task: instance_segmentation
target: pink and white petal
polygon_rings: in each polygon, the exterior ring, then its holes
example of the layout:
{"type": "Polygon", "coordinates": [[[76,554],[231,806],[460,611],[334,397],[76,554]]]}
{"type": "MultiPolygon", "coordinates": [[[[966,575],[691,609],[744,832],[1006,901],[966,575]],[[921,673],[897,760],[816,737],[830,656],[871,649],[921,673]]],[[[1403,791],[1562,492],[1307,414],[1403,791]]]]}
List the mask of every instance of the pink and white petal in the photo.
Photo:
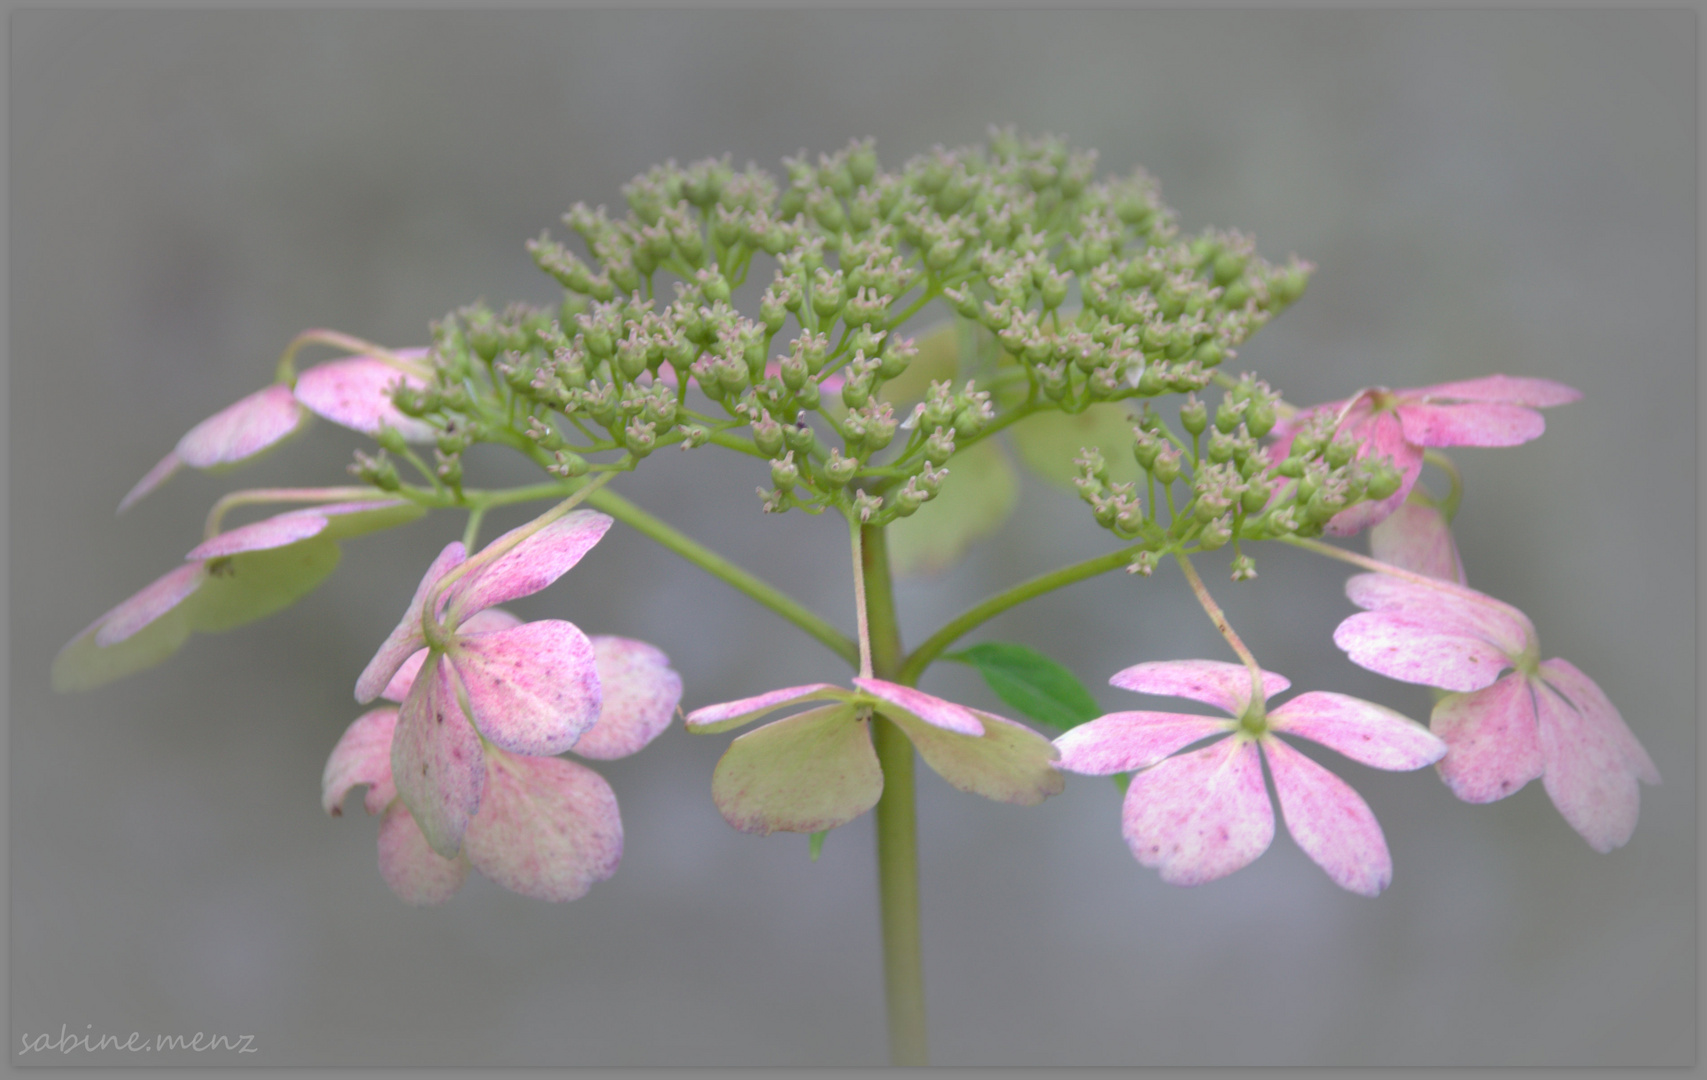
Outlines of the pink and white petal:
{"type": "MultiPolygon", "coordinates": [[[[98,638],[110,613],[92,623],[59,650],[52,663],[50,681],[55,692],[68,692],[92,689],[163,662],[180,648],[191,634],[190,617],[195,604],[179,604],[157,614],[152,620],[131,631],[123,640],[107,646],[99,645],[98,638]]],[[[200,565],[192,565],[189,570],[201,571],[200,565]]]]}
{"type": "MultiPolygon", "coordinates": [[[[1109,679],[1110,684],[1120,688],[1153,695],[1182,697],[1219,707],[1236,716],[1249,706],[1252,684],[1250,670],[1240,664],[1207,660],[1179,660],[1141,663],[1122,670],[1109,679]]],[[[1285,677],[1264,670],[1262,677],[1265,699],[1288,688],[1291,684],[1285,677]]]]}
{"type": "Polygon", "coordinates": [[[328,538],[340,540],[409,523],[425,515],[426,509],[420,505],[397,499],[378,499],[322,505],[316,509],[326,517],[328,522],[325,534],[328,538]]]}
{"type": "Polygon", "coordinates": [[[591,637],[603,702],[597,721],[585,731],[571,749],[580,756],[600,760],[618,759],[639,751],[669,726],[679,703],[682,687],[680,676],[669,665],[668,656],[648,643],[616,636],[595,636],[591,637]]]}
{"type": "Polygon", "coordinates": [[[809,701],[830,700],[849,700],[853,696],[850,692],[833,684],[815,683],[779,689],[751,697],[703,707],[686,715],[685,724],[689,731],[700,733],[716,733],[746,724],[780,708],[809,701]]]}
{"type": "Polygon", "coordinates": [[[1197,885],[1221,878],[1251,863],[1269,847],[1274,833],[1273,807],[1265,787],[1256,743],[1236,736],[1172,758],[1133,776],[1123,806],[1123,835],[1140,864],[1159,870],[1163,881],[1178,885],[1197,885]]]}
{"type": "MultiPolygon", "coordinates": [[[[296,398],[312,412],[339,425],[374,436],[383,427],[392,427],[408,442],[432,442],[437,433],[433,425],[421,419],[409,417],[399,411],[392,401],[391,388],[401,382],[416,391],[427,385],[420,378],[407,374],[373,356],[357,356],[316,365],[298,375],[294,390],[296,398]]],[[[424,355],[424,350],[399,350],[400,354],[413,353],[424,355]]]]}
{"type": "Polygon", "coordinates": [[[1377,820],[1365,801],[1343,780],[1276,738],[1265,738],[1263,744],[1287,828],[1302,850],[1340,887],[1370,898],[1378,895],[1391,883],[1392,867],[1390,853],[1377,820]]]}
{"type": "Polygon", "coordinates": [[[318,535],[328,527],[328,517],[319,507],[286,512],[227,531],[205,541],[186,554],[186,561],[197,561],[228,556],[243,552],[278,548],[318,535]]]}
{"type": "Polygon", "coordinates": [[[576,565],[587,552],[598,543],[613,522],[609,516],[590,510],[575,510],[528,534],[535,526],[530,523],[507,532],[487,546],[487,550],[504,545],[520,534],[526,536],[497,559],[468,572],[448,589],[447,613],[456,621],[482,609],[539,592],[576,565]]]}
{"type": "Polygon", "coordinates": [[[480,804],[486,771],[483,748],[475,730],[460,706],[453,670],[439,655],[429,659],[401,708],[391,748],[392,773],[400,798],[407,804],[431,847],[445,858],[453,858],[461,848],[466,830],[480,804]]]}
{"type": "Polygon", "coordinates": [[[405,804],[396,801],[387,810],[380,824],[378,841],[380,874],[392,891],[403,901],[415,906],[429,906],[443,903],[460,888],[466,879],[470,864],[466,856],[459,853],[453,858],[445,858],[433,850],[405,804]]]}
{"type": "Polygon", "coordinates": [[[258,454],[298,431],[308,422],[310,415],[296,400],[289,387],[276,383],[242,399],[192,428],[177,444],[176,454],[186,464],[200,470],[239,463],[258,454]]]}
{"type": "Polygon", "coordinates": [[[1538,739],[1544,767],[1542,777],[1546,792],[1567,822],[1597,851],[1604,853],[1624,845],[1633,834],[1639,815],[1639,784],[1613,731],[1570,705],[1553,687],[1538,678],[1532,682],[1539,721],[1538,739]]]}
{"type": "Polygon", "coordinates": [[[206,569],[201,563],[181,565],[167,573],[112,609],[95,622],[94,642],[98,647],[107,648],[125,640],[174,609],[201,587],[207,577],[206,569]]]}
{"type": "Polygon", "coordinates": [[[1135,771],[1156,764],[1182,748],[1209,736],[1234,730],[1236,722],[1225,719],[1182,714],[1141,711],[1128,711],[1108,714],[1073,728],[1054,741],[1060,753],[1058,768],[1083,775],[1108,775],[1135,771]]]}
{"type": "Polygon", "coordinates": [[[1269,713],[1273,729],[1310,739],[1365,765],[1392,771],[1409,771],[1434,763],[1447,753],[1447,745],[1424,726],[1395,711],[1373,703],[1338,693],[1317,691],[1301,694],[1269,713]]]}
{"type": "Polygon", "coordinates": [[[1436,704],[1431,715],[1430,727],[1448,746],[1448,754],[1436,765],[1442,779],[1458,798],[1469,803],[1486,803],[1506,798],[1543,773],[1544,765],[1530,680],[1514,672],[1488,687],[1472,693],[1449,695],[1436,704]]]}
{"type": "Polygon", "coordinates": [[[459,541],[454,541],[443,549],[430,566],[421,581],[403,617],[358,678],[355,694],[357,702],[366,704],[386,691],[393,678],[407,659],[426,644],[421,625],[426,597],[438,580],[466,559],[464,545],[459,541]]]}
{"type": "Polygon", "coordinates": [[[1545,420],[1538,411],[1519,405],[1477,402],[1461,404],[1402,404],[1398,408],[1406,439],[1421,447],[1469,446],[1500,447],[1520,445],[1539,437],[1545,430],[1545,420]]]}
{"type": "MultiPolygon", "coordinates": [[[[409,656],[399,668],[380,696],[388,700],[400,702],[406,697],[428,653],[427,648],[421,648],[409,656]]],[[[462,623],[458,631],[468,634],[508,629],[522,625],[522,620],[509,612],[496,608],[479,611],[462,623]]]]}
{"type": "Polygon", "coordinates": [[[1498,374],[1474,379],[1433,385],[1403,392],[1405,400],[1430,401],[1462,401],[1495,402],[1534,407],[1549,407],[1575,402],[1582,397],[1581,392],[1569,386],[1552,380],[1529,377],[1515,377],[1498,374]]]}
{"type": "Polygon", "coordinates": [[[1381,611],[1352,614],[1335,629],[1334,642],[1354,664],[1397,680],[1464,692],[1478,690],[1495,682],[1512,663],[1505,652],[1480,637],[1453,631],[1441,631],[1436,624],[1423,617],[1403,611],[1381,611]]]}
{"type": "Polygon", "coordinates": [[[977,712],[984,733],[980,736],[958,733],[921,721],[908,712],[884,713],[906,734],[928,766],[955,788],[1001,802],[1032,806],[1064,790],[1064,777],[1054,764],[1059,754],[1048,740],[1020,724],[992,714],[977,712]]]}
{"type": "Polygon", "coordinates": [[[513,892],[552,902],[570,901],[586,894],[592,884],[609,878],[617,869],[623,850],[623,832],[616,798],[608,783],[593,770],[572,761],[549,757],[519,757],[494,752],[489,760],[486,790],[480,810],[469,827],[465,845],[466,858],[487,877],[513,892]]]}
{"type": "Polygon", "coordinates": [[[724,818],[738,830],[763,835],[777,830],[810,833],[835,828],[866,812],[879,801],[884,778],[865,721],[857,719],[854,707],[836,703],[767,724],[734,740],[718,763],[713,774],[713,798],[724,818]]]}
{"type": "MultiPolygon", "coordinates": [[[[861,690],[927,723],[947,731],[976,737],[984,734],[983,725],[971,710],[956,704],[913,688],[874,678],[853,678],[852,683],[861,690]]],[[[888,712],[879,706],[879,711],[888,712]]]]}
{"type": "Polygon", "coordinates": [[[1528,617],[1514,607],[1478,591],[1443,580],[1425,584],[1386,574],[1360,574],[1347,579],[1346,594],[1353,603],[1367,610],[1399,611],[1425,618],[1440,632],[1475,636],[1491,643],[1510,656],[1517,656],[1533,647],[1536,632],[1528,617]]]}
{"type": "Polygon", "coordinates": [[[322,786],[322,806],[330,815],[341,816],[343,799],[353,786],[368,785],[363,804],[370,815],[380,813],[396,796],[396,788],[392,780],[390,754],[398,713],[395,708],[384,707],[370,710],[351,724],[334,748],[323,771],[322,786]]]}
{"type": "Polygon", "coordinates": [[[510,629],[464,636],[459,634],[448,655],[462,683],[474,725],[492,743],[513,753],[550,756],[568,749],[598,719],[602,700],[593,647],[586,635],[572,624],[561,620],[539,620],[510,629]]]}
{"type": "Polygon", "coordinates": [[[1539,663],[1540,676],[1562,695],[1590,724],[1603,730],[1619,747],[1632,773],[1645,783],[1656,786],[1661,782],[1657,767],[1606,695],[1593,681],[1568,661],[1556,658],[1539,663]]]}
{"type": "Polygon", "coordinates": [[[175,450],[169,453],[135,484],[119,503],[116,513],[123,514],[133,505],[165,483],[184,463],[175,450]]]}
{"type": "Polygon", "coordinates": [[[1462,561],[1445,518],[1436,508],[1415,502],[1405,502],[1370,530],[1369,537],[1371,554],[1376,560],[1429,576],[1466,584],[1462,561]]]}

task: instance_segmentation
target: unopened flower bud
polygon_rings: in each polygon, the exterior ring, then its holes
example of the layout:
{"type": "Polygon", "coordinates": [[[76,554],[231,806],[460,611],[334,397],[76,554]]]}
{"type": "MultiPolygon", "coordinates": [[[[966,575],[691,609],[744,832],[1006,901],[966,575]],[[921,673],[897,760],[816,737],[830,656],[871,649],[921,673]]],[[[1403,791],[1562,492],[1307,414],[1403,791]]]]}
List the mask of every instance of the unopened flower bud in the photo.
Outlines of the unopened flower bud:
{"type": "Polygon", "coordinates": [[[854,507],[862,524],[870,521],[871,517],[881,510],[883,503],[883,499],[864,491],[858,491],[855,496],[854,507]]]}
{"type": "Polygon", "coordinates": [[[1152,474],[1156,480],[1164,484],[1170,483],[1181,474],[1181,452],[1175,447],[1167,444],[1157,453],[1152,470],[1152,474]]]}
{"type": "Polygon", "coordinates": [[[1190,394],[1180,408],[1180,422],[1187,432],[1194,436],[1201,434],[1206,428],[1208,424],[1208,415],[1206,406],[1196,398],[1195,394],[1190,394]]]}
{"type": "Polygon", "coordinates": [[[1154,553],[1147,550],[1141,550],[1133,555],[1126,568],[1127,572],[1148,578],[1154,571],[1157,560],[1154,553]]]}
{"type": "Polygon", "coordinates": [[[1344,466],[1352,460],[1356,455],[1359,445],[1356,439],[1347,433],[1341,433],[1332,440],[1327,447],[1324,455],[1329,465],[1336,469],[1344,466]]]}
{"type": "Polygon", "coordinates": [[[1234,457],[1235,443],[1231,437],[1218,430],[1211,434],[1208,445],[1207,452],[1208,459],[1213,463],[1220,464],[1230,461],[1234,457]]]}
{"type": "Polygon", "coordinates": [[[1232,522],[1230,516],[1222,516],[1209,523],[1198,536],[1198,544],[1201,550],[1208,551],[1216,550],[1230,540],[1232,535],[1232,522]]]}
{"type": "Polygon", "coordinates": [[[790,451],[781,458],[771,462],[771,475],[774,483],[779,490],[785,490],[791,487],[799,478],[799,468],[795,465],[793,451],[790,451]]]}
{"type": "Polygon", "coordinates": [[[1233,581],[1244,581],[1254,579],[1257,575],[1254,565],[1254,561],[1249,556],[1241,554],[1233,560],[1231,570],[1231,577],[1233,581]]]}
{"type": "Polygon", "coordinates": [[[708,429],[698,425],[682,425],[676,429],[684,436],[681,444],[682,450],[689,450],[705,444],[710,441],[710,433],[708,429]]]}
{"type": "Polygon", "coordinates": [[[348,467],[348,472],[365,482],[385,491],[395,491],[399,489],[401,482],[394,464],[382,453],[376,456],[370,456],[359,450],[355,454],[356,461],[348,467]]]}
{"type": "Polygon", "coordinates": [[[955,450],[954,431],[938,426],[932,435],[927,438],[924,447],[924,456],[927,461],[939,465],[951,457],[955,450]]]}
{"type": "Polygon", "coordinates": [[[754,443],[765,456],[775,458],[782,450],[784,438],[782,425],[772,418],[768,413],[764,413],[760,419],[752,424],[752,428],[754,443]]]}
{"type": "Polygon", "coordinates": [[[646,457],[656,446],[655,424],[648,422],[633,421],[624,428],[624,438],[625,446],[636,459],[646,457]]]}
{"type": "Polygon", "coordinates": [[[816,431],[802,417],[796,424],[785,425],[783,429],[785,440],[790,449],[799,453],[804,457],[808,456],[818,447],[816,431]]]}
{"type": "Polygon", "coordinates": [[[833,448],[823,468],[825,474],[834,484],[843,485],[850,481],[859,468],[858,458],[851,458],[843,455],[840,449],[833,448]]]}

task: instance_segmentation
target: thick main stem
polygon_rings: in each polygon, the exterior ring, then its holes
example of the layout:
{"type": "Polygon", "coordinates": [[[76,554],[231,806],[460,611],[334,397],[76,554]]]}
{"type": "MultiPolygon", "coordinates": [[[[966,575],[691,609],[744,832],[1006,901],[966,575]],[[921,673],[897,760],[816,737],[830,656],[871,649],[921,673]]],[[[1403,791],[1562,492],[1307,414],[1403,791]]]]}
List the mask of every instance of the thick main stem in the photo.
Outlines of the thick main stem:
{"type": "MultiPolygon", "coordinates": [[[[884,788],[875,812],[888,1025],[892,1065],[921,1066],[929,1064],[923,985],[913,745],[896,725],[877,714],[871,719],[873,740],[884,777],[884,788]]],[[[875,677],[892,681],[900,675],[903,658],[884,534],[881,527],[863,527],[859,531],[862,576],[872,670],[875,677]]]]}

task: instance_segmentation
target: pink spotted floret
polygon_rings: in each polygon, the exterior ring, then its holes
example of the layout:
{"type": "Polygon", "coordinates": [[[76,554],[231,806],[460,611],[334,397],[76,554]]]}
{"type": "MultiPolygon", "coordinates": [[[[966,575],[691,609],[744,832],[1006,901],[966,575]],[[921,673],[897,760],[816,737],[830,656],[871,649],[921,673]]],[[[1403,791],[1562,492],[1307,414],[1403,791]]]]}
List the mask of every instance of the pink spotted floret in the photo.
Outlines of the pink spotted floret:
{"type": "Polygon", "coordinates": [[[1437,768],[1449,788],[1464,802],[1487,803],[1511,795],[1538,777],[1561,815],[1596,851],[1607,852],[1628,842],[1639,817],[1639,782],[1660,783],[1654,763],[1599,686],[1564,659],[1542,660],[1533,624],[1521,611],[1492,597],[1452,583],[1415,581],[1384,574],[1363,574],[1349,579],[1346,593],[1364,612],[1346,618],[1333,637],[1354,663],[1392,678],[1453,691],[1435,705],[1429,724],[1450,749],[1437,768]]]}
{"type": "MultiPolygon", "coordinates": [[[[1274,833],[1273,808],[1263,780],[1262,761],[1266,758],[1288,829],[1300,847],[1341,887],[1364,896],[1377,896],[1391,881],[1392,863],[1384,835],[1370,808],[1352,788],[1277,737],[1279,733],[1313,740],[1363,764],[1387,770],[1413,770],[1440,760],[1447,747],[1426,729],[1392,710],[1338,693],[1303,693],[1271,711],[1252,699],[1252,673],[1242,665],[1204,660],[1141,663],[1115,674],[1110,683],[1135,692],[1187,698],[1227,710],[1235,719],[1150,711],[1114,712],[1077,727],[1056,740],[1062,770],[1092,775],[1134,772],[1124,803],[1123,834],[1136,859],[1172,884],[1193,885],[1217,880],[1251,863],[1269,847],[1274,833]],[[1215,736],[1227,736],[1190,753],[1177,753],[1191,744],[1215,736]]],[[[1262,671],[1263,701],[1291,685],[1284,677],[1262,671]]]]}

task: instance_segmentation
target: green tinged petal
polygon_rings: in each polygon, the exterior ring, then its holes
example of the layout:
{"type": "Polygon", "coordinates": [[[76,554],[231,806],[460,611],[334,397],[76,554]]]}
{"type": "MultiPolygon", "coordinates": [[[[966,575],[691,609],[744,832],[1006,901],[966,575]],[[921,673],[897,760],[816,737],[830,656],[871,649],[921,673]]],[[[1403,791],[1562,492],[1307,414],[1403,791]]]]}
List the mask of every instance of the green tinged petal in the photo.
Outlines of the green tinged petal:
{"type": "Polygon", "coordinates": [[[279,548],[242,553],[208,562],[209,579],[183,605],[191,628],[203,632],[218,632],[234,628],[284,608],[310,592],[337,567],[341,553],[336,543],[322,534],[307,540],[279,548]]]}
{"type": "Polygon", "coordinates": [[[1110,483],[1137,482],[1143,477],[1131,451],[1133,418],[1124,404],[1111,402],[1090,405],[1081,413],[1071,415],[1052,410],[1039,413],[1018,422],[1008,430],[1025,466],[1050,482],[1069,491],[1075,490],[1073,482],[1080,472],[1074,462],[1085,447],[1097,447],[1107,463],[1110,483]]]}

